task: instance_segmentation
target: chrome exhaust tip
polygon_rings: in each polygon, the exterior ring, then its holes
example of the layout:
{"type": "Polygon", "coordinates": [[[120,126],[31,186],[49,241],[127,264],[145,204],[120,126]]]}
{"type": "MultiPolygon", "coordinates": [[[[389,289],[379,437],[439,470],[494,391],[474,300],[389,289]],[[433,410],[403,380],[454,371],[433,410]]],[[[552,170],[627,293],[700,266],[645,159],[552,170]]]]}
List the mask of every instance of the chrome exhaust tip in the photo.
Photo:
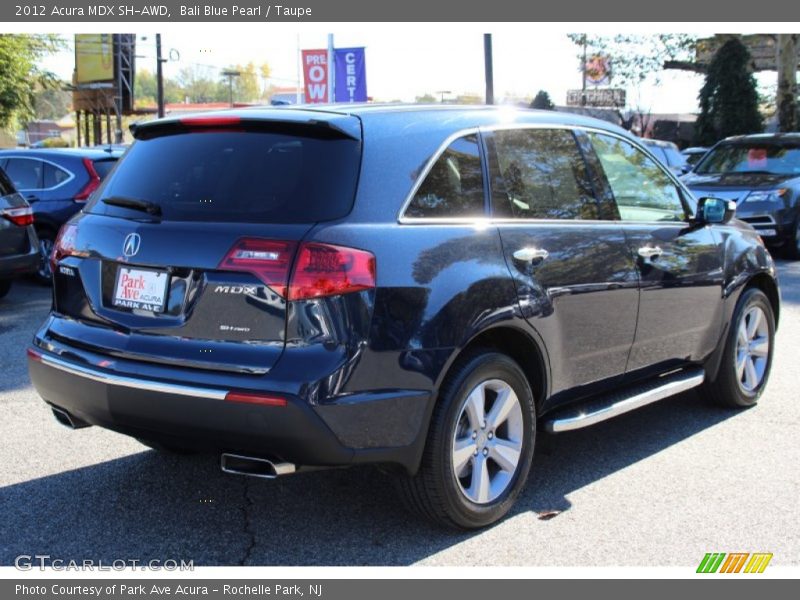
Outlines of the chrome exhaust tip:
{"type": "Polygon", "coordinates": [[[89,427],[92,425],[71,415],[65,410],[55,407],[51,407],[54,416],[58,423],[74,430],[89,427]]]}
{"type": "Polygon", "coordinates": [[[266,479],[274,479],[280,476],[291,474],[297,471],[296,465],[292,463],[280,462],[275,462],[265,458],[240,455],[227,453],[222,453],[220,462],[221,470],[226,473],[256,477],[266,479]]]}

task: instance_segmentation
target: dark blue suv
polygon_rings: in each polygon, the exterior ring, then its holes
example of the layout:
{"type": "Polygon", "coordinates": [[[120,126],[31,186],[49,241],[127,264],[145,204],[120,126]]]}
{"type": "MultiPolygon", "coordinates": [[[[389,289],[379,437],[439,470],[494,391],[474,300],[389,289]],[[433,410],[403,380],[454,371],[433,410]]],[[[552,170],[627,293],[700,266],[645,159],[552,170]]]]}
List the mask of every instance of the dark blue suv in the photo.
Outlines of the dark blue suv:
{"type": "Polygon", "coordinates": [[[691,388],[727,407],[746,407],[757,403],[769,376],[780,304],[775,265],[754,229],[734,219],[735,204],[721,199],[696,199],[627,132],[602,122],[561,113],[492,108],[347,105],[330,107],[260,108],[154,121],[133,128],[136,141],[87,206],[62,229],[53,254],[54,304],[28,351],[31,380],[60,422],[73,428],[97,425],[130,435],[159,450],[205,449],[219,452],[226,472],[272,478],[304,469],[376,462],[395,472],[410,506],[438,523],[467,528],[489,524],[506,514],[525,483],[532,463],[537,430],[558,433],[584,427],[691,388]]]}
{"type": "Polygon", "coordinates": [[[49,258],[55,238],[61,225],[83,207],[91,194],[109,172],[122,154],[122,149],[92,148],[64,149],[26,149],[0,150],[0,166],[7,174],[19,192],[33,208],[41,258],[37,276],[43,283],[49,283],[51,278],[49,258]]]}

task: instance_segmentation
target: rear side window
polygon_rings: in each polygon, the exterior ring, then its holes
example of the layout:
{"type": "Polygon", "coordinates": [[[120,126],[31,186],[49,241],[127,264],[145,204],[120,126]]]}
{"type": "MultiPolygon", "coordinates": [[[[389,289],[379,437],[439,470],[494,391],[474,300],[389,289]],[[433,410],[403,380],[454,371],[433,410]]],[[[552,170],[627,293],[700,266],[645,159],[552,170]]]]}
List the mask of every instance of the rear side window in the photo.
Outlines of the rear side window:
{"type": "Polygon", "coordinates": [[[572,133],[566,130],[530,129],[496,131],[493,135],[494,155],[492,169],[493,210],[495,216],[525,219],[598,219],[598,209],[585,163],[572,133]]]}
{"type": "Polygon", "coordinates": [[[55,187],[66,181],[70,178],[70,174],[67,171],[49,163],[44,163],[44,175],[43,188],[47,189],[55,187]]]}
{"type": "Polygon", "coordinates": [[[477,135],[473,134],[458,139],[451,143],[436,161],[420,186],[405,212],[405,217],[420,218],[464,218],[484,216],[484,189],[479,146],[477,135]]]}
{"type": "Polygon", "coordinates": [[[38,189],[42,187],[43,165],[43,161],[24,158],[10,158],[6,167],[6,172],[8,176],[12,181],[17,190],[21,190],[38,189]]]}
{"type": "Polygon", "coordinates": [[[13,184],[7,176],[4,170],[0,167],[0,196],[4,196],[15,193],[16,189],[15,191],[13,184]]]}
{"type": "Polygon", "coordinates": [[[162,219],[176,221],[287,223],[310,223],[343,217],[351,210],[355,195],[360,161],[360,143],[348,138],[320,138],[290,133],[255,130],[210,130],[174,133],[137,141],[128,151],[119,167],[105,180],[87,212],[137,218],[142,214],[127,208],[105,204],[100,200],[111,197],[142,200],[160,205],[162,219]]]}

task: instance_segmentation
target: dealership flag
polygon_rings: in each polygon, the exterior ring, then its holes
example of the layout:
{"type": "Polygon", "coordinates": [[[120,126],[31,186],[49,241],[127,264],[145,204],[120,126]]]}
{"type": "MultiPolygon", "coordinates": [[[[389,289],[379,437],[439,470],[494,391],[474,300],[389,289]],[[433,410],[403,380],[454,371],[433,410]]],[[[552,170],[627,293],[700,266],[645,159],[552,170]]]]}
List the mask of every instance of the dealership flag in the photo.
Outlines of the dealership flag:
{"type": "Polygon", "coordinates": [[[335,78],[335,102],[367,102],[366,72],[365,67],[365,48],[342,48],[334,50],[335,78]]]}
{"type": "Polygon", "coordinates": [[[302,50],[302,60],[304,79],[305,103],[322,103],[328,101],[327,85],[328,77],[327,49],[316,49],[314,50],[302,50]]]}

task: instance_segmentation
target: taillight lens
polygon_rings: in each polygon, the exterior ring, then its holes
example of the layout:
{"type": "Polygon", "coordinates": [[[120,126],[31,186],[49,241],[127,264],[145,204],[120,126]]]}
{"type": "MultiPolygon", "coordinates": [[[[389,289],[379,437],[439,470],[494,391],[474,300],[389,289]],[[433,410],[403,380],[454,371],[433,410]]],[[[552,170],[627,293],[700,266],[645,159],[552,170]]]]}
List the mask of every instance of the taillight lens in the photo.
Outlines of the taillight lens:
{"type": "Polygon", "coordinates": [[[288,403],[285,398],[273,395],[245,392],[229,391],[225,397],[225,401],[241,403],[254,404],[265,406],[280,407],[285,407],[288,403]]]}
{"type": "Polygon", "coordinates": [[[366,251],[318,243],[306,243],[301,246],[290,280],[288,292],[288,300],[297,300],[343,294],[374,288],[376,281],[376,267],[374,255],[366,251]]]}
{"type": "Polygon", "coordinates": [[[237,241],[219,265],[218,269],[252,273],[281,296],[289,300],[300,300],[349,293],[374,288],[376,284],[376,265],[374,255],[366,251],[320,243],[303,243],[298,247],[297,242],[247,238],[237,241]],[[294,258],[294,268],[289,273],[294,258]]]}
{"type": "Polygon", "coordinates": [[[10,208],[2,210],[1,214],[4,218],[18,226],[25,227],[34,223],[34,215],[31,207],[21,207],[17,208],[10,208]]]}
{"type": "Polygon", "coordinates": [[[88,158],[83,158],[83,164],[89,176],[89,181],[74,198],[74,202],[86,202],[90,195],[99,187],[101,180],[95,168],[92,160],[88,158]]]}
{"type": "Polygon", "coordinates": [[[76,244],[78,229],[77,225],[73,224],[65,224],[59,231],[55,241],[50,259],[51,267],[52,271],[55,272],[56,265],[62,258],[75,255],[80,256],[85,255],[85,253],[81,253],[76,250],[76,244]]]}
{"type": "Polygon", "coordinates": [[[234,245],[220,264],[218,268],[224,270],[247,272],[253,274],[281,296],[285,297],[291,264],[297,246],[296,242],[270,240],[254,238],[245,238],[240,240],[234,245]]]}

